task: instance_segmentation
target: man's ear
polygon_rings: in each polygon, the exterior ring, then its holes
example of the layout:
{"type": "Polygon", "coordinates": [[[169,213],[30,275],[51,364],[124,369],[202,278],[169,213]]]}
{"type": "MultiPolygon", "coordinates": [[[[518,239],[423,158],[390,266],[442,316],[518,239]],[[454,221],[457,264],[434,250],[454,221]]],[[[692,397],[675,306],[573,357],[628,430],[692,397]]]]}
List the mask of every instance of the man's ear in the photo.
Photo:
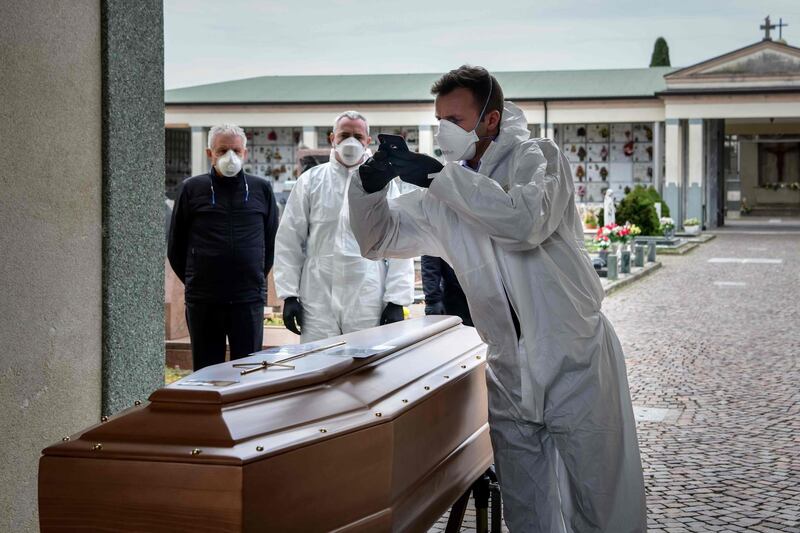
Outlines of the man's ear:
{"type": "Polygon", "coordinates": [[[492,110],[487,116],[487,131],[495,135],[499,133],[500,125],[501,115],[500,111],[496,110],[492,110]]]}
{"type": "Polygon", "coordinates": [[[211,149],[207,148],[206,149],[206,154],[208,159],[211,160],[212,158],[212,153],[211,149]]]}
{"type": "Polygon", "coordinates": [[[367,147],[372,143],[372,138],[371,136],[367,136],[366,141],[364,145],[367,147]]]}
{"type": "Polygon", "coordinates": [[[334,145],[334,141],[335,137],[334,132],[331,132],[329,135],[329,143],[332,147],[334,145]]]}

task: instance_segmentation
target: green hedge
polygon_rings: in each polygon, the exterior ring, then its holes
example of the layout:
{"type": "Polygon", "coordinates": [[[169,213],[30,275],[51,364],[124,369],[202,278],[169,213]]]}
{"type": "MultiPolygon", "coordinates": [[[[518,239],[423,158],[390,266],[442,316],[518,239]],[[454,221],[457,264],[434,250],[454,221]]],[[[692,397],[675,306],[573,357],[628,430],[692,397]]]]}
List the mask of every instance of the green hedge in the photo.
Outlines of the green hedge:
{"type": "MultiPolygon", "coordinates": [[[[642,235],[661,235],[660,224],[654,205],[659,201],[662,205],[662,217],[670,217],[670,210],[659,194],[653,186],[646,188],[640,185],[627,194],[617,206],[617,210],[615,215],[616,223],[623,224],[628,221],[642,228],[642,235]],[[650,218],[648,204],[652,210],[652,214],[656,218],[650,218]]],[[[597,215],[599,227],[605,226],[604,209],[600,208],[597,215]]]]}
{"type": "MultiPolygon", "coordinates": [[[[654,188],[646,188],[642,186],[638,186],[625,196],[617,207],[615,216],[617,224],[622,224],[629,222],[640,227],[643,235],[650,236],[661,235],[660,222],[654,205],[656,201],[661,201],[660,197],[654,188]]],[[[663,212],[665,206],[662,200],[662,216],[669,216],[663,212]]]]}

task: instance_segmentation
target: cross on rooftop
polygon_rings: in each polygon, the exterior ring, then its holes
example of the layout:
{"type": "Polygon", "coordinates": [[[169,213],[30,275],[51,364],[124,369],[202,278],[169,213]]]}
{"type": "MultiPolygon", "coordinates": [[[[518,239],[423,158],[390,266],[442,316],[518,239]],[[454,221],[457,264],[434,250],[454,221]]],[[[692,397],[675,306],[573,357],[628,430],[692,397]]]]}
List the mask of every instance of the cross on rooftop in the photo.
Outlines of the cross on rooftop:
{"type": "Polygon", "coordinates": [[[775,29],[778,26],[770,23],[770,17],[769,15],[765,17],[765,23],[760,26],[760,29],[765,30],[765,35],[763,40],[767,40],[768,41],[772,40],[770,35],[770,31],[775,29]]]}
{"type": "Polygon", "coordinates": [[[782,18],[781,19],[780,17],[779,22],[777,25],[779,32],[779,39],[782,39],[782,28],[784,27],[788,27],[788,24],[783,23],[782,18]]]}

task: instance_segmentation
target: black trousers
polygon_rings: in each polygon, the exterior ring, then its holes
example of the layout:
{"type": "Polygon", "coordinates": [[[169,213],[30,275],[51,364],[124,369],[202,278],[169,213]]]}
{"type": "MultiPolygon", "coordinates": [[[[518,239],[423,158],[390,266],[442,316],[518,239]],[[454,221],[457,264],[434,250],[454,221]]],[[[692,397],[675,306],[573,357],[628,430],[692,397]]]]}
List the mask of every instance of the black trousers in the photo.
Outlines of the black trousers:
{"type": "Polygon", "coordinates": [[[264,302],[231,304],[187,302],[186,307],[187,323],[190,335],[193,361],[193,370],[196,371],[204,367],[224,362],[226,350],[226,336],[230,349],[231,359],[241,358],[262,349],[264,302]]]}

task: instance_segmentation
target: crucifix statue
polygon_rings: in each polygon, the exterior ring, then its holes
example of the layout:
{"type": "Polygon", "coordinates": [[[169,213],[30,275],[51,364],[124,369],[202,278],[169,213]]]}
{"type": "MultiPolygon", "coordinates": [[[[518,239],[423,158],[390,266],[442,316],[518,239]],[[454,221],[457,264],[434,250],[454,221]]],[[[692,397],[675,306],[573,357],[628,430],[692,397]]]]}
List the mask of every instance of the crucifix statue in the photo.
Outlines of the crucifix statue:
{"type": "Polygon", "coordinates": [[[768,15],[765,19],[765,24],[760,25],[760,29],[765,30],[765,35],[763,40],[767,41],[771,41],[772,39],[770,35],[770,31],[775,29],[776,25],[770,23],[770,16],[768,15]]]}

